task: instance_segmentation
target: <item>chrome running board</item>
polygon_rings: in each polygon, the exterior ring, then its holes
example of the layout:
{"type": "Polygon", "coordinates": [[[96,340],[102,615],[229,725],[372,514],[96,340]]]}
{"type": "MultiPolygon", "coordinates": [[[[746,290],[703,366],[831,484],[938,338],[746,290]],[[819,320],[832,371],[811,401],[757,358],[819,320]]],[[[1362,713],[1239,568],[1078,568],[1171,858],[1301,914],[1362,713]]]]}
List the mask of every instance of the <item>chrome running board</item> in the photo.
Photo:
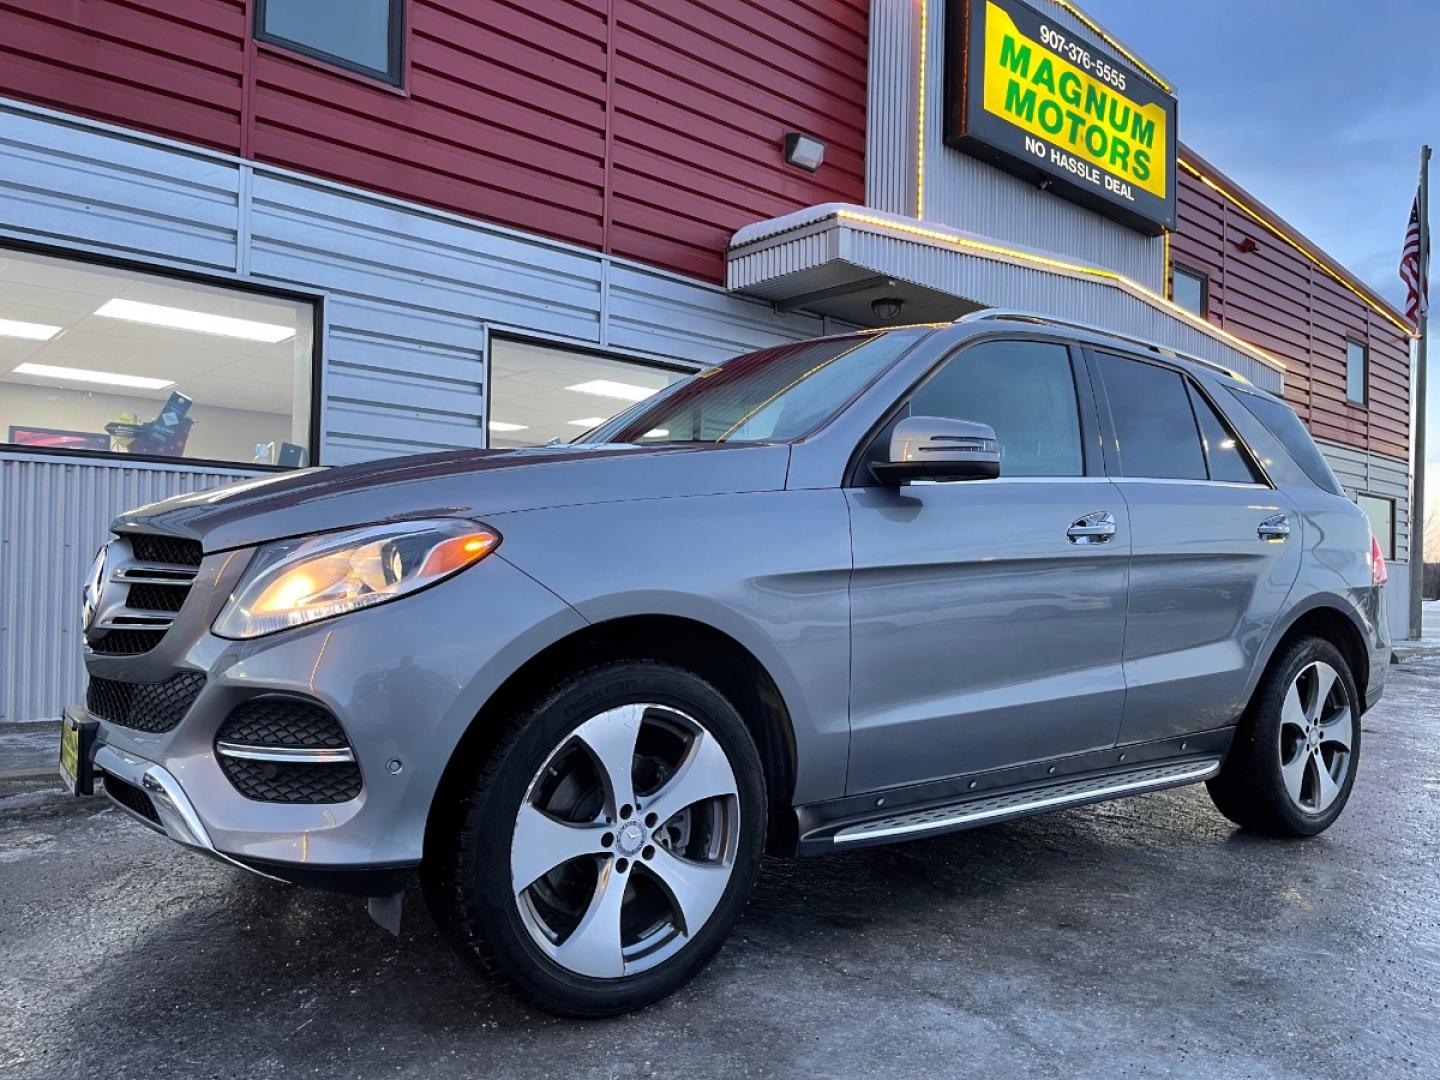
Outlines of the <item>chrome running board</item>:
{"type": "Polygon", "coordinates": [[[965,828],[1007,818],[1017,817],[1207,780],[1218,772],[1221,764],[1219,757],[1153,766],[1096,777],[1088,777],[1021,791],[1014,791],[961,803],[921,809],[852,825],[842,829],[832,837],[835,845],[913,837],[965,828]]]}

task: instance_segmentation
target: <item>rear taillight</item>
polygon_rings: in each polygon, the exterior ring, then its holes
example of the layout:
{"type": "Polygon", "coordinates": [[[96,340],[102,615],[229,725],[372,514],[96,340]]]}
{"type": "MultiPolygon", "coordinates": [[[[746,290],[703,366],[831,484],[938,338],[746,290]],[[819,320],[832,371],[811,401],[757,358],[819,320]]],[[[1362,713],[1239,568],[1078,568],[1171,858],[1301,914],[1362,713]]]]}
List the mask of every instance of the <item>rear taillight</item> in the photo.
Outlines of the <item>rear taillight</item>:
{"type": "Polygon", "coordinates": [[[1372,534],[1371,543],[1370,560],[1372,571],[1372,585],[1377,586],[1385,584],[1388,578],[1388,573],[1383,555],[1378,540],[1372,534]]]}

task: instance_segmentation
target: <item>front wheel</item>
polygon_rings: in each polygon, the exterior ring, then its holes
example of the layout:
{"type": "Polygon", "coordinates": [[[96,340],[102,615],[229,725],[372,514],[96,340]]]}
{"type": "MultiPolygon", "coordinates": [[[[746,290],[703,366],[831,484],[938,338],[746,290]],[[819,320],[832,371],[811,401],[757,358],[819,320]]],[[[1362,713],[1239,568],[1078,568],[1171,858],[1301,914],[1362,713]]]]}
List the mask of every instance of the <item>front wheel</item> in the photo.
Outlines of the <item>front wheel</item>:
{"type": "Polygon", "coordinates": [[[506,976],[539,1005],[564,1015],[604,1016],[642,1007],[671,993],[696,973],[722,945],[747,900],[759,867],[766,827],[766,799],[759,757],[745,725],[731,704],[699,676],[669,665],[633,660],[590,670],[565,683],[519,721],[432,835],[424,873],[427,899],[443,931],[468,956],[506,976]]]}
{"type": "Polygon", "coordinates": [[[1221,772],[1207,783],[1213,801],[1225,816],[1241,826],[1272,835],[1296,837],[1312,836],[1328,828],[1339,817],[1353,788],[1360,747],[1360,699],[1354,677],[1343,655],[1330,642],[1314,637],[1298,640],[1276,658],[1261,680],[1250,707],[1241,721],[1221,772]]]}

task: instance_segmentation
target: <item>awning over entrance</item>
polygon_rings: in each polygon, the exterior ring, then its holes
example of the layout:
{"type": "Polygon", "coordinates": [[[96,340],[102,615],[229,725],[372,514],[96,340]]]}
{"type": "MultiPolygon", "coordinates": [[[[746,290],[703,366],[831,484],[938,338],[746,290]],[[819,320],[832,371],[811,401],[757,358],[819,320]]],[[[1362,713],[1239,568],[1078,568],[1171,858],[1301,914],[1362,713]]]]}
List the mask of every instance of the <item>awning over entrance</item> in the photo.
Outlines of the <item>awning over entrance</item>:
{"type": "Polygon", "coordinates": [[[1281,390],[1284,367],[1279,361],[1119,273],[944,226],[852,205],[831,203],[746,226],[733,236],[727,256],[727,285],[732,290],[766,298],[785,308],[804,308],[865,326],[949,320],[984,307],[1018,309],[1103,327],[1215,362],[1269,390],[1281,390]],[[874,301],[903,300],[902,308],[887,320],[885,307],[874,301]]]}

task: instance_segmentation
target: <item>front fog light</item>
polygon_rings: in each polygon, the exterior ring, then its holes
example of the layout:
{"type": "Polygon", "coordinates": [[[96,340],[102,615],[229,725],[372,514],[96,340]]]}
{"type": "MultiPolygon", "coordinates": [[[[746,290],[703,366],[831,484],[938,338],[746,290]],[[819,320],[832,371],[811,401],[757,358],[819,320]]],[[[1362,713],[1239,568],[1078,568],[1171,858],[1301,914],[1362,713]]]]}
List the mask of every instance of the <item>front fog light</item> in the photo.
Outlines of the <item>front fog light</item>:
{"type": "Polygon", "coordinates": [[[472,521],[440,519],[375,526],[273,543],[262,547],[212,627],[218,636],[234,639],[253,638],[392,600],[435,583],[482,559],[500,544],[499,534],[472,521]]]}

